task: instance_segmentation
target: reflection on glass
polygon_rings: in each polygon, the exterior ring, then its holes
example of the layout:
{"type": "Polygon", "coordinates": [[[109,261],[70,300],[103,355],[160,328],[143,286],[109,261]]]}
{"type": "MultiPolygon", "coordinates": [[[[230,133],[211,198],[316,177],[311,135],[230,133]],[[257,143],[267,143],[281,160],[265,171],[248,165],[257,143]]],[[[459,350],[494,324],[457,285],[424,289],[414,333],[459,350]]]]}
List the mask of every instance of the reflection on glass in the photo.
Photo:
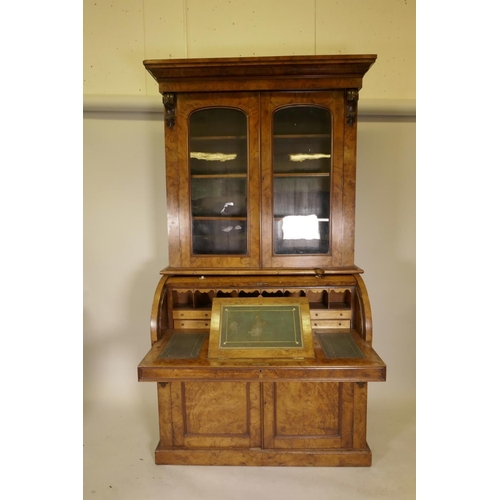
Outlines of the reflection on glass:
{"type": "Polygon", "coordinates": [[[313,154],[307,153],[300,153],[296,154],[290,154],[289,157],[290,161],[295,162],[302,162],[306,160],[316,160],[325,158],[329,158],[332,156],[329,154],[325,154],[317,153],[313,154]]]}
{"type": "Polygon", "coordinates": [[[193,222],[193,253],[210,255],[215,254],[242,254],[246,253],[247,239],[246,234],[247,230],[246,225],[246,221],[242,220],[238,221],[218,220],[199,220],[195,219],[193,222]]]}
{"type": "Polygon", "coordinates": [[[237,154],[212,153],[202,152],[190,152],[190,158],[199,160],[210,161],[216,161],[223,162],[236,159],[237,154]]]}
{"type": "Polygon", "coordinates": [[[200,255],[227,254],[247,254],[247,116],[240,110],[229,108],[209,108],[194,112],[190,118],[190,150],[189,157],[191,178],[192,252],[200,255]]]}
{"type": "Polygon", "coordinates": [[[247,212],[246,183],[246,179],[242,178],[226,178],[214,177],[205,178],[201,176],[197,176],[191,179],[191,198],[192,214],[194,217],[209,216],[215,217],[221,214],[228,216],[246,216],[247,212]]]}
{"type": "Polygon", "coordinates": [[[282,222],[283,240],[295,240],[299,239],[312,240],[320,240],[319,226],[319,222],[316,215],[310,215],[306,216],[284,216],[282,222]]]}
{"type": "Polygon", "coordinates": [[[330,216],[331,126],[331,115],[328,109],[317,106],[300,106],[296,105],[279,109],[273,115],[273,168],[274,254],[322,254],[330,252],[330,216]]]}

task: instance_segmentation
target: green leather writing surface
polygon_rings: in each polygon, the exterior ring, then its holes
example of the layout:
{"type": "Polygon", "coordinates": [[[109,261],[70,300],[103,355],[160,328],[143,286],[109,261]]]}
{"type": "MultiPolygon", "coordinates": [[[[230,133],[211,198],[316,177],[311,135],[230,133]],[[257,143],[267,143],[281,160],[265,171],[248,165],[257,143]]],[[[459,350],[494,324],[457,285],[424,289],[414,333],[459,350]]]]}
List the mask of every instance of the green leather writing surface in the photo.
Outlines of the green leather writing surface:
{"type": "Polygon", "coordinates": [[[206,333],[174,333],[165,347],[160,354],[158,358],[197,358],[207,335],[206,333]]]}
{"type": "Polygon", "coordinates": [[[364,358],[363,354],[352,337],[349,333],[323,333],[316,333],[326,357],[329,358],[364,358]]]}
{"type": "Polygon", "coordinates": [[[255,306],[224,306],[222,310],[221,325],[220,348],[238,348],[242,349],[249,348],[301,348],[303,344],[301,324],[299,307],[295,305],[288,306],[284,305],[257,305],[255,306]]]}

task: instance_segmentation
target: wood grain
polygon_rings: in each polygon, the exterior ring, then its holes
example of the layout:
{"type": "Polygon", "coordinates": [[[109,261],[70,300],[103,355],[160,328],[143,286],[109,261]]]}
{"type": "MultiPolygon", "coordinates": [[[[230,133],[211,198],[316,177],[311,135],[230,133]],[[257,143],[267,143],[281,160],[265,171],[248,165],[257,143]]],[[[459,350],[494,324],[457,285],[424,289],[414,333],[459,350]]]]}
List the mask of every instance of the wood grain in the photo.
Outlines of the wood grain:
{"type": "Polygon", "coordinates": [[[159,84],[160,92],[244,91],[249,90],[294,90],[348,88],[361,88],[363,76],[376,60],[376,55],[321,55],[317,56],[286,56],[251,58],[214,58],[150,60],[144,61],[144,65],[148,71],[159,84]]]}
{"type": "Polygon", "coordinates": [[[168,279],[168,276],[164,275],[160,279],[155,292],[152,305],[150,327],[151,346],[160,339],[161,339],[168,326],[167,319],[167,288],[165,285],[168,279]]]}
{"type": "Polygon", "coordinates": [[[372,465],[372,454],[369,448],[361,450],[274,450],[254,448],[250,449],[231,449],[217,448],[204,450],[200,449],[192,449],[166,448],[158,446],[155,452],[155,463],[159,465],[166,465],[170,464],[181,465],[257,466],[279,466],[350,467],[367,467],[372,465]]]}
{"type": "MultiPolygon", "coordinates": [[[[169,267],[163,269],[153,298],[150,333],[152,347],[138,366],[138,380],[157,382],[160,440],[154,456],[156,464],[216,465],[371,466],[371,452],[366,442],[367,382],[386,379],[386,366],[372,347],[372,321],[369,297],[354,258],[357,125],[355,99],[366,72],[376,60],[376,55],[322,55],[238,58],[147,60],[143,64],[157,82],[160,93],[169,93],[175,120],[173,127],[165,125],[165,160],[167,203],[169,267]],[[274,182],[295,182],[305,174],[294,169],[274,172],[273,113],[287,106],[317,106],[329,111],[331,119],[330,169],[309,172],[315,192],[326,192],[325,179],[329,179],[329,247],[323,254],[279,255],[274,247],[274,182]],[[190,154],[191,114],[213,107],[241,110],[247,121],[247,173],[230,170],[231,182],[239,183],[246,174],[246,212],[235,217],[247,224],[246,254],[199,254],[201,246],[194,247],[191,184],[204,182],[199,169],[191,175],[190,154]],[[211,309],[216,297],[279,299],[283,297],[302,297],[312,312],[312,348],[308,359],[290,359],[230,357],[226,359],[208,358],[208,337],[197,359],[159,358],[174,333],[208,332],[213,319],[211,309]],[[349,334],[364,356],[360,358],[325,358],[315,331],[349,334]]],[[[204,225],[215,217],[227,219],[231,215],[206,215],[205,208],[196,214],[204,225]]],[[[205,180],[220,179],[223,169],[208,172],[205,180]]],[[[242,134],[230,131],[223,140],[241,140],[242,134]]],[[[328,157],[327,145],[319,141],[322,157],[328,157]]],[[[321,206],[312,201],[309,211],[319,212],[321,206]]],[[[219,146],[220,133],[209,138],[219,146]]],[[[279,199],[276,203],[287,213],[287,206],[279,199]]],[[[307,142],[312,134],[306,129],[303,139],[307,142]]],[[[280,139],[291,140],[287,129],[280,139]]],[[[327,126],[319,135],[324,142],[327,126]]],[[[232,153],[213,149],[212,154],[232,153]]],[[[304,253],[312,247],[304,243],[304,253]]],[[[309,187],[303,198],[308,202],[309,187]]],[[[198,144],[208,139],[201,135],[198,144]]]]}

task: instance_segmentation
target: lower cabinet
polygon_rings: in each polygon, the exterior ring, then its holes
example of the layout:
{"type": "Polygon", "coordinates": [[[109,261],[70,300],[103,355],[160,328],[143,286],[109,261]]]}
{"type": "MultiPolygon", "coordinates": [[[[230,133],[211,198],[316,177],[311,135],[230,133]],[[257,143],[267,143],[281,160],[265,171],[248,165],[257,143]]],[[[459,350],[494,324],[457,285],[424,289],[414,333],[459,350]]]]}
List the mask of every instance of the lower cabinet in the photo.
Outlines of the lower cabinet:
{"type": "Polygon", "coordinates": [[[160,439],[155,455],[156,464],[241,465],[267,465],[366,466],[371,465],[371,453],[366,442],[366,413],[367,391],[365,382],[280,381],[276,382],[246,381],[175,381],[158,383],[160,439]]]}
{"type": "Polygon", "coordinates": [[[371,309],[363,280],[357,275],[334,275],[330,276],[163,276],[158,285],[153,304],[151,322],[151,347],[138,366],[138,381],[157,383],[158,391],[160,440],[155,453],[156,464],[215,465],[370,466],[372,457],[366,438],[367,383],[386,380],[386,365],[372,347],[371,309]],[[309,302],[313,356],[265,357],[246,356],[220,357],[208,356],[213,324],[220,320],[212,315],[215,299],[245,299],[249,301],[254,297],[282,300],[288,297],[306,298],[309,302]],[[187,339],[197,338],[192,345],[187,339]]]}

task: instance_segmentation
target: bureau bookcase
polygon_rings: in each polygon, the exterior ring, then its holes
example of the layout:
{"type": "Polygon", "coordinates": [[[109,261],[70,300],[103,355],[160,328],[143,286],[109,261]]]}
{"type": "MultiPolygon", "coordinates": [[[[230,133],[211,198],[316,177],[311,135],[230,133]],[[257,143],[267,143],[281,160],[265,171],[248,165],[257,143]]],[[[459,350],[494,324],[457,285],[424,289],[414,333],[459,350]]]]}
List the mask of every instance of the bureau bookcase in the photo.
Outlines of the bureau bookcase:
{"type": "MultiPolygon", "coordinates": [[[[151,349],[138,366],[139,380],[157,383],[160,439],[154,456],[158,464],[371,466],[371,452],[366,441],[367,382],[385,380],[386,367],[372,347],[372,325],[370,304],[361,269],[354,264],[357,104],[363,77],[377,57],[373,55],[338,55],[241,58],[144,60],[144,66],[158,84],[165,110],[166,193],[168,224],[168,267],[162,270],[153,301],[151,321],[151,349]],[[266,325],[269,342],[282,338],[281,324],[270,311],[295,302],[305,304],[304,334],[311,337],[312,349],[309,356],[294,356],[278,350],[283,356],[255,355],[259,351],[234,348],[220,357],[209,349],[223,320],[216,304],[258,304],[257,320],[266,325]]],[[[253,327],[251,342],[263,332],[253,327]]],[[[235,321],[227,325],[228,331],[237,329],[235,321]]]]}

